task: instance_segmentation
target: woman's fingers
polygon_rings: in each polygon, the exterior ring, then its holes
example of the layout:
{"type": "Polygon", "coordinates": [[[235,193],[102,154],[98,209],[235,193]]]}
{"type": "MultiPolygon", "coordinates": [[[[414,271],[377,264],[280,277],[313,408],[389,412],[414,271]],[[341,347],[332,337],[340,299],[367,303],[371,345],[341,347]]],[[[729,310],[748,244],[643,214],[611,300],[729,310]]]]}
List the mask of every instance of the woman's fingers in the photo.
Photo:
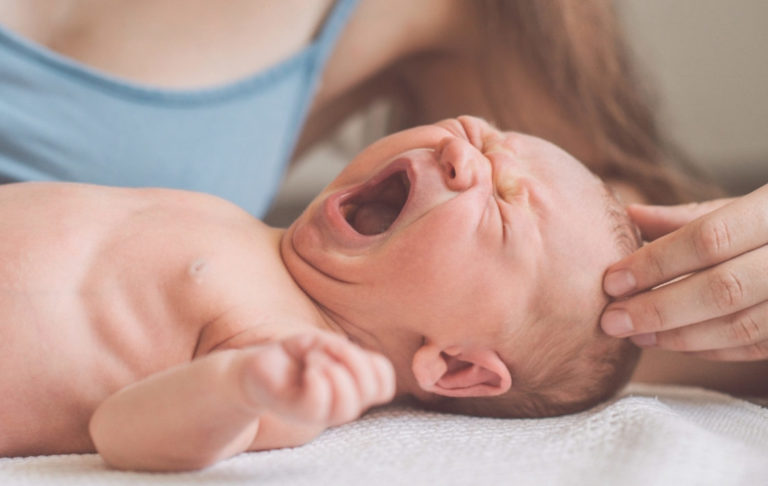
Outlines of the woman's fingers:
{"type": "Polygon", "coordinates": [[[754,361],[763,360],[768,358],[768,340],[746,346],[712,350],[690,353],[691,355],[710,360],[717,361],[754,361]]]}
{"type": "Polygon", "coordinates": [[[638,294],[627,299],[611,303],[605,310],[601,319],[602,328],[607,334],[622,337],[638,334],[657,333],[735,313],[768,300],[768,246],[764,246],[728,261],[651,291],[638,294]]]}
{"type": "Polygon", "coordinates": [[[768,185],[750,194],[737,199],[646,245],[624,259],[609,267],[604,280],[604,289],[609,295],[620,296],[650,288],[688,273],[714,265],[768,243],[768,185]]]}
{"type": "Polygon", "coordinates": [[[638,227],[644,240],[652,241],[679,228],[688,223],[733,201],[733,197],[703,202],[669,206],[664,206],[633,204],[628,206],[627,210],[632,220],[638,227]]]}
{"type": "Polygon", "coordinates": [[[690,352],[714,350],[721,348],[731,348],[744,347],[768,341],[768,301],[729,315],[663,332],[639,335],[632,338],[635,343],[642,346],[651,346],[673,351],[681,351],[690,352]]]}

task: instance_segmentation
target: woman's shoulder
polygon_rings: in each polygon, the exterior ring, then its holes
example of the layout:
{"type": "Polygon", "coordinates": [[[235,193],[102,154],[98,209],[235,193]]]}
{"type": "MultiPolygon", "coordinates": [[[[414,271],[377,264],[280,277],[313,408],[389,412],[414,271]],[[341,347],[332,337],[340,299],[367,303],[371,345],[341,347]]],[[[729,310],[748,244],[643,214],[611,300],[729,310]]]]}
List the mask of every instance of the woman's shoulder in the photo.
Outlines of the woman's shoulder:
{"type": "Polygon", "coordinates": [[[343,31],[328,62],[317,99],[317,104],[333,98],[366,80],[386,70],[401,61],[416,54],[448,48],[455,37],[450,35],[465,18],[465,2],[453,0],[422,0],[415,2],[408,0],[361,0],[343,31]]]}

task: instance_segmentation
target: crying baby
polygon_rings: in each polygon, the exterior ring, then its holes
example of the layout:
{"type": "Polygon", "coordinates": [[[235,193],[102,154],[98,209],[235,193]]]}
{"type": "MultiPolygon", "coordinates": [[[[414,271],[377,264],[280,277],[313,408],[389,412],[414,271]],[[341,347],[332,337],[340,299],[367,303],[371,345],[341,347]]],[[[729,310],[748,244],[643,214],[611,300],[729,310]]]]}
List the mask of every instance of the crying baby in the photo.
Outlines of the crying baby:
{"type": "Polygon", "coordinates": [[[98,451],[109,464],[124,469],[175,470],[201,468],[239,452],[302,445],[330,426],[353,420],[370,406],[409,396],[427,407],[447,412],[499,417],[544,417],[580,411],[610,397],[628,380],[639,352],[631,343],[602,334],[597,323],[607,300],[600,285],[605,267],[637,248],[639,241],[626,214],[601,181],[567,153],[539,138],[497,130],[478,118],[461,117],[392,134],[364,149],[287,230],[268,227],[233,205],[210,195],[173,190],[116,188],[64,183],[25,183],[0,186],[0,455],[9,456],[98,451]]]}

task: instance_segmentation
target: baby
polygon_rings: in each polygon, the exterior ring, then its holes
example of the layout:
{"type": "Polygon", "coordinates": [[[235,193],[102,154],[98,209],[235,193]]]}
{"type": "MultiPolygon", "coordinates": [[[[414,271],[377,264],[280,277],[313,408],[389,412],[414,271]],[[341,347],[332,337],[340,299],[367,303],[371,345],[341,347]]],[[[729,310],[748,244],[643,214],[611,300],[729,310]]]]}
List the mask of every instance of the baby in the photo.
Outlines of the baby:
{"type": "Polygon", "coordinates": [[[603,269],[639,245],[630,221],[599,179],[559,148],[531,136],[500,132],[478,118],[462,117],[389,135],[363,150],[287,230],[269,228],[228,202],[202,194],[162,189],[126,189],[59,183],[12,184],[0,187],[0,456],[98,451],[108,463],[120,468],[164,470],[199,469],[238,452],[304,444],[327,427],[352,420],[370,406],[410,396],[430,407],[452,412],[501,417],[537,417],[576,412],[607,398],[627,381],[639,351],[629,343],[600,333],[597,320],[607,301],[601,286],[603,269]]]}

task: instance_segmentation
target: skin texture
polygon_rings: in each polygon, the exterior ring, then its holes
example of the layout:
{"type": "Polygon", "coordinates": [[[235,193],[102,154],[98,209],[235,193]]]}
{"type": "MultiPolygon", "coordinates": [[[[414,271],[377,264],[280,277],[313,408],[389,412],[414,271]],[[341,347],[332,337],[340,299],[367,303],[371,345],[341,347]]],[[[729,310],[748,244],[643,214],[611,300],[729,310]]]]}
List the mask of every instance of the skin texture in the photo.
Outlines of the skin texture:
{"type": "Polygon", "coordinates": [[[287,232],[267,227],[227,202],[202,194],[156,189],[122,189],[63,183],[28,183],[0,186],[0,306],[4,325],[0,327],[0,408],[3,412],[0,454],[19,455],[92,451],[95,447],[112,466],[131,469],[172,470],[200,468],[239,452],[303,444],[327,427],[352,420],[369,407],[398,395],[488,396],[505,392],[512,385],[505,362],[509,353],[497,345],[499,331],[510,332],[522,350],[534,317],[554,310],[538,293],[542,286],[563,290],[556,280],[542,279],[539,273],[565,265],[576,275],[591,267],[592,277],[568,281],[572,299],[557,299],[557,305],[578,309],[577,288],[600,300],[600,268],[608,263],[600,241],[579,245],[561,244],[566,237],[603,212],[599,181],[568,155],[538,138],[501,133],[476,118],[462,118],[393,135],[365,149],[287,232]],[[382,234],[349,240],[350,231],[325,227],[314,211],[340,192],[379,175],[393,160],[413,164],[413,191],[398,219],[382,234]],[[565,203],[574,209],[569,219],[556,209],[565,203]],[[418,275],[420,288],[410,287],[418,275]]]}

